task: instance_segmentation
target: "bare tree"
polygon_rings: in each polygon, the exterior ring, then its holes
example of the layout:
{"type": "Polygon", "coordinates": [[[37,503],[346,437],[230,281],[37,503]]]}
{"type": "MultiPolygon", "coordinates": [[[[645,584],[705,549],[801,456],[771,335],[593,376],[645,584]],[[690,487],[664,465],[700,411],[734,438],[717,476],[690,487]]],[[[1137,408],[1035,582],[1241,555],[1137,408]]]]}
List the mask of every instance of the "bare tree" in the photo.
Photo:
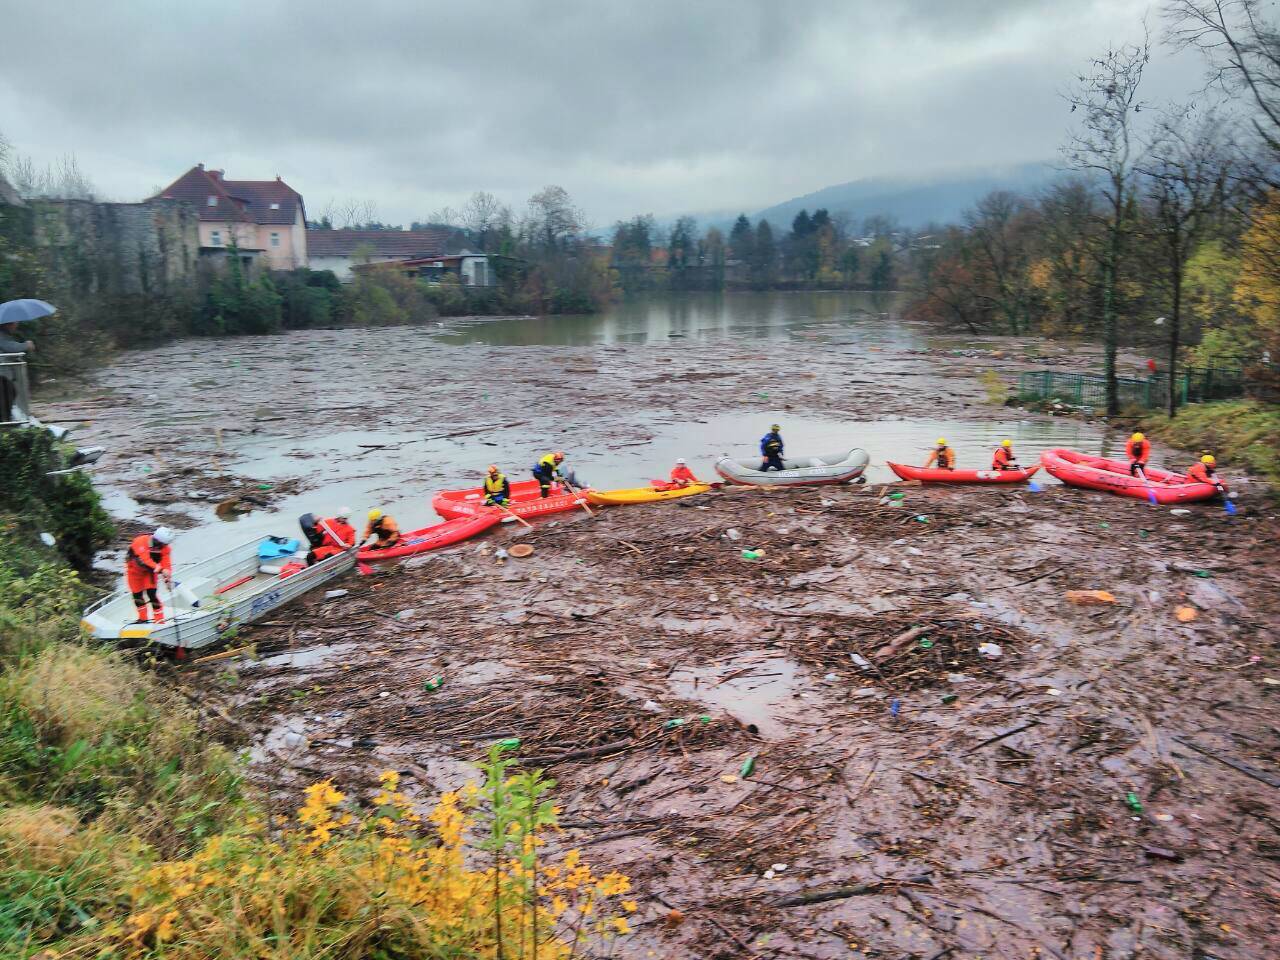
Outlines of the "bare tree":
{"type": "Polygon", "coordinates": [[[1154,210],[1150,222],[1157,232],[1168,275],[1170,290],[1167,415],[1176,416],[1177,400],[1176,380],[1178,353],[1181,344],[1182,302],[1186,265],[1194,251],[1225,210],[1236,179],[1226,124],[1215,111],[1197,117],[1192,107],[1166,112],[1158,125],[1145,162],[1141,165],[1145,192],[1154,210]]]}
{"type": "Polygon", "coordinates": [[[1070,166],[1099,179],[1101,185],[1103,238],[1097,256],[1102,276],[1102,310],[1107,416],[1119,413],[1116,359],[1118,342],[1117,298],[1124,241],[1129,224],[1139,149],[1137,115],[1142,109],[1139,90],[1145,68],[1150,58],[1150,39],[1145,33],[1142,42],[1115,47],[1091,62],[1089,72],[1078,76],[1078,86],[1066,96],[1072,111],[1081,113],[1079,125],[1063,149],[1070,166]]]}
{"type": "Polygon", "coordinates": [[[1169,25],[1168,38],[1177,48],[1197,48],[1206,58],[1210,66],[1209,81],[1232,93],[1239,93],[1251,99],[1256,109],[1252,122],[1254,128],[1273,154],[1280,154],[1280,29],[1268,20],[1260,0],[1165,0],[1164,17],[1169,25]]]}
{"type": "Polygon", "coordinates": [[[582,230],[583,213],[572,201],[568,193],[561,186],[549,185],[532,196],[528,202],[528,212],[522,229],[532,245],[550,250],[558,249],[582,230]]]}
{"type": "Polygon", "coordinates": [[[322,218],[327,219],[338,229],[359,229],[369,224],[378,223],[376,207],[371,201],[352,199],[331,200],[322,211],[322,218]]]}
{"type": "Polygon", "coordinates": [[[1025,331],[1030,321],[1030,293],[1026,280],[1029,245],[1025,236],[1028,218],[1028,204],[1024,199],[1008,191],[993,191],[979,201],[974,210],[966,214],[965,221],[983,266],[993,282],[995,307],[1004,315],[1009,333],[1015,335],[1025,331]]]}
{"type": "Polygon", "coordinates": [[[510,226],[511,210],[490,193],[483,191],[476,191],[467,201],[460,212],[459,223],[470,232],[481,251],[488,251],[493,236],[505,226],[510,226]]]}

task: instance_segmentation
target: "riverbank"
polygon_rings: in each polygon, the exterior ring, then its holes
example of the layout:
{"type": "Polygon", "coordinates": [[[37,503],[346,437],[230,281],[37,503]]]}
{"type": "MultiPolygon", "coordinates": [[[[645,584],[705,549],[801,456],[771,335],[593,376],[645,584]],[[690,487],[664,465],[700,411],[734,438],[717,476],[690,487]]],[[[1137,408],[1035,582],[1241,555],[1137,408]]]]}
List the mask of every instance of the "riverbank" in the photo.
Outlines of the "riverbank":
{"type": "Polygon", "coordinates": [[[1195,452],[1213,452],[1218,462],[1218,469],[1227,476],[1234,470],[1267,480],[1276,492],[1280,492],[1280,406],[1251,400],[1238,400],[1190,405],[1179,409],[1177,417],[1153,416],[1140,420],[1140,428],[1171,445],[1195,452]]]}

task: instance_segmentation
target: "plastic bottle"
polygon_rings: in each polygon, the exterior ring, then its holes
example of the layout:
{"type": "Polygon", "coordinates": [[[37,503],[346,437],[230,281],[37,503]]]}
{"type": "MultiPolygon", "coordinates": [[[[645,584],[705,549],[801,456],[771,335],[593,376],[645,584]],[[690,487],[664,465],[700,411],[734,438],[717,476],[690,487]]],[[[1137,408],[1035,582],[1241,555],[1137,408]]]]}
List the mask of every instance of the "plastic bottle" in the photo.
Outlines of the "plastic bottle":
{"type": "Polygon", "coordinates": [[[424,690],[430,692],[440,689],[444,682],[444,678],[441,674],[424,681],[423,686],[424,690]]]}

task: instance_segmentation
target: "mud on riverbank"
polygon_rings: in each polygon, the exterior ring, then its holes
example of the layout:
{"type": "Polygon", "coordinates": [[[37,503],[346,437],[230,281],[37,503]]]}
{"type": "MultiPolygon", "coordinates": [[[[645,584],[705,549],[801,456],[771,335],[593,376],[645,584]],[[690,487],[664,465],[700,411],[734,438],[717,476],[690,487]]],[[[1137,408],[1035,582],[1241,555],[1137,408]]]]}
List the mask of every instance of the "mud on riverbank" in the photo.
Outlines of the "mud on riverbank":
{"type": "Polygon", "coordinates": [[[902,487],[904,506],[881,504],[873,487],[715,493],[672,503],[572,515],[527,534],[503,526],[491,537],[342,584],[351,592],[331,601],[315,595],[243,635],[259,655],[174,669],[174,681],[227,733],[253,749],[252,777],[278,797],[329,776],[367,800],[379,770],[398,769],[424,800],[463,781],[488,742],[519,736],[524,760],[557,779],[566,843],[633,877],[642,907],[618,957],[1188,958],[1247,960],[1280,953],[1273,920],[1280,902],[1280,794],[1275,777],[1279,524],[1248,509],[1231,521],[1212,505],[1181,518],[1160,507],[1056,487],[1042,493],[902,487]],[[532,558],[498,563],[494,549],[518,540],[535,546],[532,558]],[[1110,590],[1116,603],[1073,605],[1067,590],[1110,590]],[[742,559],[743,547],[764,548],[762,561],[742,559]]]}

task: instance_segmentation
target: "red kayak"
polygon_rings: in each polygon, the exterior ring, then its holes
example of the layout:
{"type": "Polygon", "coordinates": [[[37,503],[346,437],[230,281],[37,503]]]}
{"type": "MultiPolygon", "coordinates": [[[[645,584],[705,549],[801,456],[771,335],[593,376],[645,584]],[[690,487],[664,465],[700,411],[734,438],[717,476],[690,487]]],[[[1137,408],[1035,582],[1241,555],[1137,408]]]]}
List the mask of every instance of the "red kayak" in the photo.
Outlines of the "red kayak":
{"type": "Polygon", "coordinates": [[[1217,489],[1213,484],[1189,482],[1185,475],[1148,466],[1145,470],[1146,480],[1130,475],[1128,463],[1099,457],[1057,447],[1041,453],[1041,461],[1047,472],[1067,485],[1109,492],[1142,500],[1149,500],[1153,497],[1158,504],[1170,504],[1211,499],[1217,494],[1217,489]]]}
{"type": "MultiPolygon", "coordinates": [[[[588,502],[583,492],[567,492],[560,485],[553,485],[552,494],[542,499],[538,481],[531,479],[510,484],[511,502],[506,505],[509,511],[522,518],[557,513],[575,509],[588,502]]],[[[449,520],[474,516],[480,512],[494,509],[483,506],[483,488],[473,488],[468,490],[438,492],[433,498],[432,506],[439,515],[449,520]]],[[[501,510],[494,510],[500,518],[505,515],[501,510]]]]}
{"type": "Polygon", "coordinates": [[[501,522],[504,515],[498,510],[485,509],[473,514],[450,520],[403,534],[400,540],[395,546],[385,549],[362,549],[356,554],[359,561],[374,561],[395,559],[449,546],[465,540],[501,522]]]}
{"type": "Polygon", "coordinates": [[[888,465],[897,476],[905,480],[916,480],[926,482],[981,484],[1004,484],[1019,483],[1027,480],[1040,469],[1039,465],[1015,470],[973,470],[924,468],[887,461],[888,465]]]}

